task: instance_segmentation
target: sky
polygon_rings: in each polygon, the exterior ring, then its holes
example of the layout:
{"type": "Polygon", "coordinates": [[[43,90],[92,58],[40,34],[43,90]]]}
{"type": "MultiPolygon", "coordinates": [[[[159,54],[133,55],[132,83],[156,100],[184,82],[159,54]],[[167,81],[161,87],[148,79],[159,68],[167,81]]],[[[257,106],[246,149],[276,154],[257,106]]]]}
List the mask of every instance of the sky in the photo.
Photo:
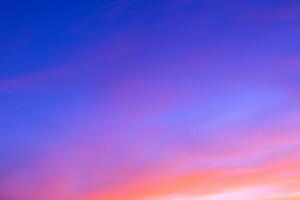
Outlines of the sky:
{"type": "Polygon", "coordinates": [[[87,0],[83,1],[51,0],[0,0],[0,200],[228,200],[300,200],[300,0],[87,0]]]}

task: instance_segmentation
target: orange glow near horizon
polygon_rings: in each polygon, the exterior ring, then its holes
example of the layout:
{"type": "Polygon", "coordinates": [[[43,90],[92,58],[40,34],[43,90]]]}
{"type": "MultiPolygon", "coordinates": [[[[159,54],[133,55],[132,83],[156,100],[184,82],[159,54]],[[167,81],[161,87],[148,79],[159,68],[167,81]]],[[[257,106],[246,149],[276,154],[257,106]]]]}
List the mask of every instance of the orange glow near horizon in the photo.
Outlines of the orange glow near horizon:
{"type": "Polygon", "coordinates": [[[122,199],[127,200],[223,200],[227,199],[260,200],[281,200],[283,199],[296,200],[300,199],[300,163],[299,156],[300,151],[298,149],[295,151],[290,151],[286,154],[276,157],[271,157],[268,161],[260,162],[257,164],[241,167],[218,167],[208,170],[203,169],[201,172],[197,172],[179,175],[175,173],[170,175],[163,174],[156,177],[142,178],[138,179],[119,188],[115,188],[111,191],[100,195],[97,191],[91,192],[86,196],[86,200],[99,200],[97,199],[114,200],[122,199]]]}

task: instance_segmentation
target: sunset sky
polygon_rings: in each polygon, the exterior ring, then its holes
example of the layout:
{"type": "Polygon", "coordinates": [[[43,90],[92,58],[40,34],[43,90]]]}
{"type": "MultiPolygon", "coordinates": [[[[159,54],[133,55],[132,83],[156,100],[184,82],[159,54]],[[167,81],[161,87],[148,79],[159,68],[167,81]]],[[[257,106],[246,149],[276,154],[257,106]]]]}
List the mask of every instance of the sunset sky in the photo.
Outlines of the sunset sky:
{"type": "Polygon", "coordinates": [[[0,200],[300,200],[300,0],[73,0],[0,0],[0,200]]]}

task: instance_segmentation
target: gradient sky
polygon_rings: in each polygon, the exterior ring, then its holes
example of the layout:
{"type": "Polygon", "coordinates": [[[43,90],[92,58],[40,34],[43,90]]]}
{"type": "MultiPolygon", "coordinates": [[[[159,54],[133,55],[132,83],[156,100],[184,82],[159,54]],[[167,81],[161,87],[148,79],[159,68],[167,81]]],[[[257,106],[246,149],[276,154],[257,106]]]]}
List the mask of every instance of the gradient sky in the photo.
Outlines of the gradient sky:
{"type": "Polygon", "coordinates": [[[300,200],[300,0],[95,0],[75,1],[53,0],[0,0],[0,200],[300,200]]]}

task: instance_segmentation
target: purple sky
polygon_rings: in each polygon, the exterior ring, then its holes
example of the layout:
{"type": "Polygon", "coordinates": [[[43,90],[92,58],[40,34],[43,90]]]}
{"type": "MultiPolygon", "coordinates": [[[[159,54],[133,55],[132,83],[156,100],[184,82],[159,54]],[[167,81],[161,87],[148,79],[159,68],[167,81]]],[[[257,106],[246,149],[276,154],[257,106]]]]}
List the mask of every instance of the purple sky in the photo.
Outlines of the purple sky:
{"type": "Polygon", "coordinates": [[[5,0],[0,2],[0,191],[0,200],[224,200],[228,199],[265,200],[300,199],[300,132],[300,2],[296,0],[135,0],[39,1],[5,0]]]}

